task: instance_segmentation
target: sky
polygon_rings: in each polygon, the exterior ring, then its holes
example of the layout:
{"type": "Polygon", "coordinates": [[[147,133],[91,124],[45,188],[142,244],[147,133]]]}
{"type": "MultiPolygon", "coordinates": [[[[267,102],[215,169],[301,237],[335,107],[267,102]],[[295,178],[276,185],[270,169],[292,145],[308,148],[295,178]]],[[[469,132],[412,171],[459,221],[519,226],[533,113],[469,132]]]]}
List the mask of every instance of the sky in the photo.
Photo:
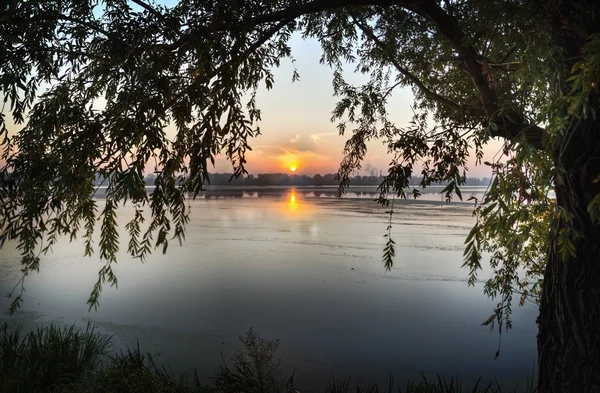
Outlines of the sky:
{"type": "MultiPolygon", "coordinates": [[[[249,156],[248,167],[251,172],[268,172],[287,171],[291,163],[297,163],[299,173],[310,175],[317,173],[332,173],[337,171],[340,162],[345,141],[352,134],[349,128],[345,136],[340,136],[335,123],[329,121],[337,99],[333,96],[332,71],[328,66],[319,64],[321,53],[320,44],[314,40],[304,40],[297,36],[293,36],[290,44],[295,61],[295,66],[300,75],[300,80],[292,83],[293,64],[288,60],[283,62],[281,67],[274,71],[275,79],[274,88],[268,91],[263,89],[257,94],[257,104],[262,110],[261,134],[253,143],[253,151],[249,156]]],[[[370,144],[364,165],[385,171],[391,159],[381,141],[376,141],[370,144]]],[[[392,100],[392,106],[399,107],[393,118],[401,124],[407,124],[411,117],[410,106],[413,94],[408,90],[399,90],[392,100]]],[[[363,77],[349,74],[347,79],[357,83],[367,80],[363,77]]],[[[223,170],[229,164],[220,159],[216,169],[223,170]]]]}
{"type": "MultiPolygon", "coordinates": [[[[275,84],[272,90],[261,89],[257,95],[257,106],[262,110],[261,134],[250,143],[253,151],[248,153],[247,169],[252,173],[289,172],[290,164],[297,164],[297,174],[336,173],[339,166],[345,142],[351,134],[351,129],[347,130],[346,135],[340,137],[335,124],[329,121],[337,99],[333,96],[332,71],[328,66],[319,64],[321,53],[320,43],[313,39],[304,40],[298,35],[293,35],[290,42],[295,64],[288,60],[283,61],[281,67],[274,70],[275,84]],[[292,74],[295,66],[300,75],[300,80],[292,83],[292,74]]],[[[389,105],[391,119],[399,126],[406,126],[412,117],[411,105],[414,99],[410,88],[398,88],[391,97],[389,105]]],[[[372,141],[368,143],[368,151],[360,174],[368,174],[373,170],[386,172],[392,158],[382,141],[372,141]]],[[[489,167],[475,165],[474,159],[470,161],[468,176],[477,177],[490,176],[489,167]]],[[[231,164],[223,156],[216,160],[215,172],[231,172],[231,164]]],[[[484,149],[486,157],[493,157],[500,147],[500,142],[493,142],[484,149]]],[[[348,72],[345,76],[347,81],[358,84],[366,81],[366,77],[348,72]]]]}
{"type": "MultiPolygon", "coordinates": [[[[290,167],[293,163],[297,168],[296,173],[308,175],[332,173],[337,172],[342,156],[344,144],[351,134],[351,127],[343,137],[339,135],[335,124],[329,121],[337,99],[333,96],[332,71],[328,66],[319,64],[321,53],[320,43],[313,39],[304,40],[298,35],[293,35],[290,42],[295,65],[289,59],[284,60],[279,68],[274,70],[275,82],[274,86],[270,91],[263,88],[257,93],[257,106],[262,110],[262,120],[259,124],[262,134],[249,142],[253,150],[247,154],[247,169],[252,174],[275,172],[290,172],[290,167]],[[295,66],[300,75],[300,80],[292,83],[292,74],[295,66]]],[[[411,105],[414,98],[409,88],[397,88],[389,101],[390,118],[400,127],[407,125],[412,116],[411,105]]],[[[372,141],[367,144],[368,149],[361,174],[379,173],[381,169],[385,173],[392,158],[381,141],[372,141]]],[[[490,176],[489,167],[475,165],[473,158],[468,166],[468,176],[477,177],[490,176]]],[[[231,164],[224,156],[217,158],[213,172],[227,173],[232,172],[231,164]]],[[[348,82],[359,84],[366,81],[366,77],[348,72],[344,75],[348,82]]],[[[486,157],[491,158],[500,148],[500,142],[493,142],[485,148],[486,157]]],[[[7,124],[12,134],[19,129],[12,124],[9,115],[7,124]]],[[[172,137],[175,133],[175,127],[170,124],[167,128],[167,135],[172,137]]],[[[349,71],[354,67],[348,66],[349,71]]]]}
{"type": "MultiPolygon", "coordinates": [[[[333,96],[332,77],[332,69],[319,63],[322,51],[319,42],[314,39],[304,39],[298,34],[293,34],[289,43],[295,63],[287,59],[282,61],[281,67],[274,70],[275,84],[272,90],[261,89],[257,95],[257,105],[262,111],[261,134],[250,143],[253,150],[247,154],[247,168],[250,173],[289,172],[291,164],[297,167],[296,173],[309,175],[331,173],[337,172],[341,160],[345,142],[351,135],[351,128],[347,128],[346,135],[340,136],[334,123],[329,121],[337,99],[333,96]],[[292,74],[295,66],[300,75],[300,80],[292,83],[292,74]]],[[[389,100],[390,119],[399,127],[407,126],[412,117],[411,105],[414,97],[409,87],[395,89],[389,100]]],[[[392,159],[382,141],[371,141],[366,144],[368,149],[361,174],[370,174],[371,170],[386,172],[392,159]]],[[[489,167],[483,165],[475,166],[475,158],[468,160],[468,177],[489,177],[491,173],[489,167]]],[[[503,142],[493,139],[484,149],[484,161],[491,161],[501,148],[503,142]]],[[[215,161],[215,172],[231,172],[231,163],[221,156],[215,161]]],[[[347,72],[344,76],[347,82],[358,84],[366,82],[367,77],[347,72]]],[[[176,4],[178,0],[157,0],[168,7],[176,4]]],[[[421,171],[417,165],[415,172],[421,171]]],[[[349,65],[348,70],[355,68],[349,65]]]]}

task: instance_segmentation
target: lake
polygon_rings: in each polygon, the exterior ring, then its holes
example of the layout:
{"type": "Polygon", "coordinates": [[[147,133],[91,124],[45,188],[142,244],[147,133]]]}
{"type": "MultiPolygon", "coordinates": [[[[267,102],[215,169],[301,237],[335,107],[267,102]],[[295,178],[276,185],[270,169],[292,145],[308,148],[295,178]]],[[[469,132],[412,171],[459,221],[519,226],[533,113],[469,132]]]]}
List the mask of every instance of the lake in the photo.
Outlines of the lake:
{"type": "MultiPolygon", "coordinates": [[[[464,240],[473,222],[470,203],[443,203],[439,193],[424,194],[423,201],[396,201],[392,235],[397,244],[395,264],[391,272],[384,272],[382,260],[387,214],[373,202],[375,188],[353,188],[344,200],[336,199],[334,187],[277,188],[261,189],[214,188],[191,203],[191,218],[183,247],[171,242],[166,256],[157,251],[143,264],[122,252],[115,269],[120,287],[104,289],[99,311],[88,312],[86,301],[102,264],[97,256],[84,259],[82,242],[61,241],[50,254],[43,257],[40,272],[27,278],[24,308],[14,316],[2,315],[2,320],[27,326],[52,322],[83,327],[90,321],[102,332],[113,335],[114,351],[138,343],[143,350],[160,353],[159,362],[170,365],[176,373],[195,366],[206,382],[221,363],[221,352],[226,359],[240,346],[237,338],[251,326],[267,339],[281,339],[280,351],[289,372],[295,367],[299,391],[323,390],[333,371],[337,377],[352,375],[367,383],[377,381],[385,383],[390,373],[399,381],[418,380],[419,373],[457,375],[465,385],[480,377],[489,382],[496,376],[507,388],[523,382],[536,361],[537,306],[514,307],[514,329],[503,335],[500,358],[493,360],[498,344],[498,333],[480,325],[493,311],[495,303],[483,295],[483,281],[492,274],[486,268],[474,288],[466,285],[467,270],[461,269],[464,240]]],[[[10,242],[0,252],[0,291],[7,293],[19,278],[18,253],[10,242]]],[[[127,205],[117,212],[120,229],[133,217],[133,208],[127,205]]],[[[484,190],[474,187],[462,193],[480,195],[484,190]]],[[[0,306],[6,311],[10,300],[2,296],[0,306]]],[[[128,240],[124,236],[121,241],[124,249],[128,240]]]]}

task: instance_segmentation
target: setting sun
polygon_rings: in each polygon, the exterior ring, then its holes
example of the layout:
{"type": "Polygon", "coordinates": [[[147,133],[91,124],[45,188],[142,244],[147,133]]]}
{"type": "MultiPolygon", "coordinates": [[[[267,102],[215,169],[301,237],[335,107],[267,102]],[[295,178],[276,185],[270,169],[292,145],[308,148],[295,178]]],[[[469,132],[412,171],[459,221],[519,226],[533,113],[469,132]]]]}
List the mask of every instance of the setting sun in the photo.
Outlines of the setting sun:
{"type": "Polygon", "coordinates": [[[297,169],[297,165],[295,164],[291,164],[289,168],[291,172],[295,172],[297,169]]]}

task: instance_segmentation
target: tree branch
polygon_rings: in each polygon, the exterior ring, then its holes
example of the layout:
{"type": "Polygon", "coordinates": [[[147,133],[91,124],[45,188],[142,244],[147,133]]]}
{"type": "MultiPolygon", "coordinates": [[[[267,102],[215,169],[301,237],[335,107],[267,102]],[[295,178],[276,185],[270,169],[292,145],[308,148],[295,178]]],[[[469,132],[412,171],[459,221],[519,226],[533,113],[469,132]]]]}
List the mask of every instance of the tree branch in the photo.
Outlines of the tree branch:
{"type": "MultiPolygon", "coordinates": [[[[201,35],[205,35],[224,30],[233,31],[239,31],[249,26],[255,26],[267,23],[277,22],[283,20],[292,20],[305,15],[345,7],[356,6],[383,5],[381,6],[404,5],[412,2],[411,1],[385,0],[314,0],[314,1],[303,3],[279,10],[256,16],[245,20],[233,21],[219,21],[208,26],[201,27],[197,27],[190,31],[189,36],[201,35]]],[[[416,2],[422,0],[412,0],[416,2]]]]}
{"type": "Polygon", "coordinates": [[[163,20],[164,16],[164,15],[148,4],[140,0],[130,0],[134,3],[143,8],[151,14],[163,20]]]}
{"type": "Polygon", "coordinates": [[[362,30],[364,34],[368,36],[387,57],[389,62],[408,80],[422,91],[424,95],[442,105],[458,110],[464,110],[466,107],[461,106],[447,98],[436,93],[428,88],[413,74],[409,70],[405,68],[396,60],[393,52],[389,50],[381,40],[377,37],[375,35],[371,29],[362,23],[353,18],[355,24],[362,30]]]}
{"type": "Polygon", "coordinates": [[[89,53],[76,50],[67,50],[59,48],[51,48],[45,47],[47,48],[40,48],[32,49],[33,52],[46,52],[59,54],[70,55],[75,55],[88,58],[91,56],[89,53]]]}
{"type": "Polygon", "coordinates": [[[252,44],[243,52],[238,56],[228,61],[217,68],[213,74],[209,79],[217,75],[224,68],[237,62],[243,61],[251,54],[271,38],[280,30],[288,24],[292,20],[282,20],[262,34],[263,35],[259,38],[252,44]]]}
{"type": "Polygon", "coordinates": [[[94,24],[64,15],[60,15],[55,18],[56,20],[60,20],[71,21],[71,22],[79,24],[90,29],[100,33],[106,36],[106,37],[110,37],[110,34],[105,30],[98,26],[94,24]]]}
{"type": "MultiPolygon", "coordinates": [[[[174,32],[181,37],[183,36],[180,30],[174,28],[167,17],[156,9],[144,2],[140,0],[130,0],[134,3],[138,5],[162,21],[166,27],[170,28],[174,32]]],[[[175,19],[172,20],[175,21],[175,19]]]]}
{"type": "Polygon", "coordinates": [[[432,0],[426,0],[405,7],[427,18],[435,24],[440,32],[452,45],[457,51],[466,71],[467,71],[474,83],[486,111],[490,115],[498,111],[499,107],[496,95],[490,87],[477,59],[481,57],[477,50],[470,44],[467,37],[459,25],[457,20],[449,15],[432,0]]]}
{"type": "Polygon", "coordinates": [[[477,90],[484,108],[489,118],[498,124],[498,130],[493,132],[493,136],[514,139],[525,136],[530,144],[537,149],[542,149],[543,129],[525,122],[512,108],[505,108],[501,106],[483,71],[482,66],[478,60],[481,56],[472,45],[456,19],[444,11],[435,0],[423,0],[412,2],[404,7],[427,18],[435,24],[439,31],[454,48],[462,59],[463,68],[470,76],[477,90]]]}
{"type": "Polygon", "coordinates": [[[441,56],[436,59],[439,61],[463,61],[467,59],[465,56],[441,56]]]}
{"type": "MultiPolygon", "coordinates": [[[[235,64],[243,61],[261,46],[271,38],[280,30],[288,24],[292,19],[281,21],[266,31],[253,43],[240,54],[223,63],[215,69],[215,70],[205,77],[207,81],[219,75],[222,71],[224,69],[235,64]]],[[[170,108],[186,93],[182,92],[165,103],[165,108],[170,108]]]]}
{"type": "Polygon", "coordinates": [[[75,23],[102,34],[107,37],[110,37],[110,33],[103,29],[103,28],[96,24],[69,16],[60,13],[54,12],[49,12],[36,15],[27,20],[27,23],[31,23],[37,20],[51,20],[60,21],[58,20],[69,21],[75,23]]]}
{"type": "Polygon", "coordinates": [[[518,48],[519,47],[515,46],[508,51],[498,63],[506,63],[510,57],[518,48]]]}
{"type": "MultiPolygon", "coordinates": [[[[341,7],[377,5],[384,6],[397,5],[414,12],[430,20],[437,28],[440,33],[456,50],[465,71],[469,74],[480,97],[484,111],[490,119],[498,125],[498,129],[493,131],[493,136],[514,139],[525,136],[530,144],[535,148],[542,149],[543,129],[528,123],[517,113],[509,107],[500,105],[498,98],[488,81],[484,73],[480,62],[481,56],[471,44],[456,18],[445,12],[435,0],[315,0],[239,21],[219,21],[208,26],[195,28],[175,43],[165,46],[167,50],[176,49],[188,39],[198,35],[207,35],[222,30],[239,31],[266,23],[278,22],[286,24],[290,21],[307,14],[333,10],[341,7]]],[[[456,109],[465,109],[465,108],[430,90],[416,77],[403,67],[388,53],[389,60],[404,77],[420,89],[427,96],[443,105],[456,109]]]]}

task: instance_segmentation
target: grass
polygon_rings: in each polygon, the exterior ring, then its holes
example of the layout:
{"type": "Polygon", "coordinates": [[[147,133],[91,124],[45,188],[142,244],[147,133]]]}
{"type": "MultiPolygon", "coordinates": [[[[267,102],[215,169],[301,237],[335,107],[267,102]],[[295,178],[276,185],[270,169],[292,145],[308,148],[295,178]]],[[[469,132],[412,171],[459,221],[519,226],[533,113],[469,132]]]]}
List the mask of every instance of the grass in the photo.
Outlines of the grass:
{"type": "Polygon", "coordinates": [[[48,391],[70,383],[82,377],[99,366],[102,357],[108,353],[110,339],[97,334],[89,324],[85,331],[77,330],[73,327],[63,328],[51,325],[24,333],[20,326],[11,328],[5,323],[0,329],[0,389],[4,392],[22,393],[48,391]]]}
{"type": "Polygon", "coordinates": [[[64,385],[59,389],[52,391],[56,393],[101,393],[108,392],[131,393],[205,393],[213,392],[208,388],[201,386],[195,373],[185,375],[181,377],[174,376],[172,372],[163,367],[158,367],[155,363],[153,357],[149,354],[141,352],[139,347],[110,357],[106,364],[90,372],[68,385],[64,385]]]}
{"type": "MultiPolygon", "coordinates": [[[[297,393],[294,384],[294,375],[284,376],[282,370],[282,359],[276,355],[280,342],[265,340],[251,328],[244,336],[239,337],[245,349],[235,352],[229,365],[225,360],[216,372],[210,385],[202,385],[194,369],[178,377],[164,367],[157,366],[152,356],[141,351],[138,344],[135,348],[113,355],[109,355],[110,339],[101,335],[88,325],[85,331],[51,325],[26,332],[19,327],[10,327],[5,323],[0,329],[0,393],[23,393],[243,393],[297,393]]],[[[496,381],[484,386],[478,382],[475,386],[463,387],[456,378],[447,379],[439,375],[433,380],[428,380],[423,373],[418,383],[396,384],[391,376],[386,387],[373,386],[364,387],[350,377],[339,379],[333,375],[323,393],[511,393],[516,390],[502,391],[496,381]]],[[[524,393],[536,393],[532,380],[528,380],[524,393]]]]}
{"type": "Polygon", "coordinates": [[[496,380],[482,387],[481,380],[477,381],[474,386],[468,387],[462,386],[458,379],[452,377],[448,379],[438,374],[434,380],[430,380],[423,374],[421,374],[421,380],[417,383],[408,383],[404,386],[398,383],[394,383],[394,378],[390,376],[388,383],[385,387],[374,385],[370,387],[362,387],[358,382],[352,383],[352,378],[340,379],[336,379],[334,375],[324,393],[505,393],[509,392],[538,393],[533,380],[528,379],[525,388],[518,391],[518,388],[511,390],[502,389],[496,380]]]}

